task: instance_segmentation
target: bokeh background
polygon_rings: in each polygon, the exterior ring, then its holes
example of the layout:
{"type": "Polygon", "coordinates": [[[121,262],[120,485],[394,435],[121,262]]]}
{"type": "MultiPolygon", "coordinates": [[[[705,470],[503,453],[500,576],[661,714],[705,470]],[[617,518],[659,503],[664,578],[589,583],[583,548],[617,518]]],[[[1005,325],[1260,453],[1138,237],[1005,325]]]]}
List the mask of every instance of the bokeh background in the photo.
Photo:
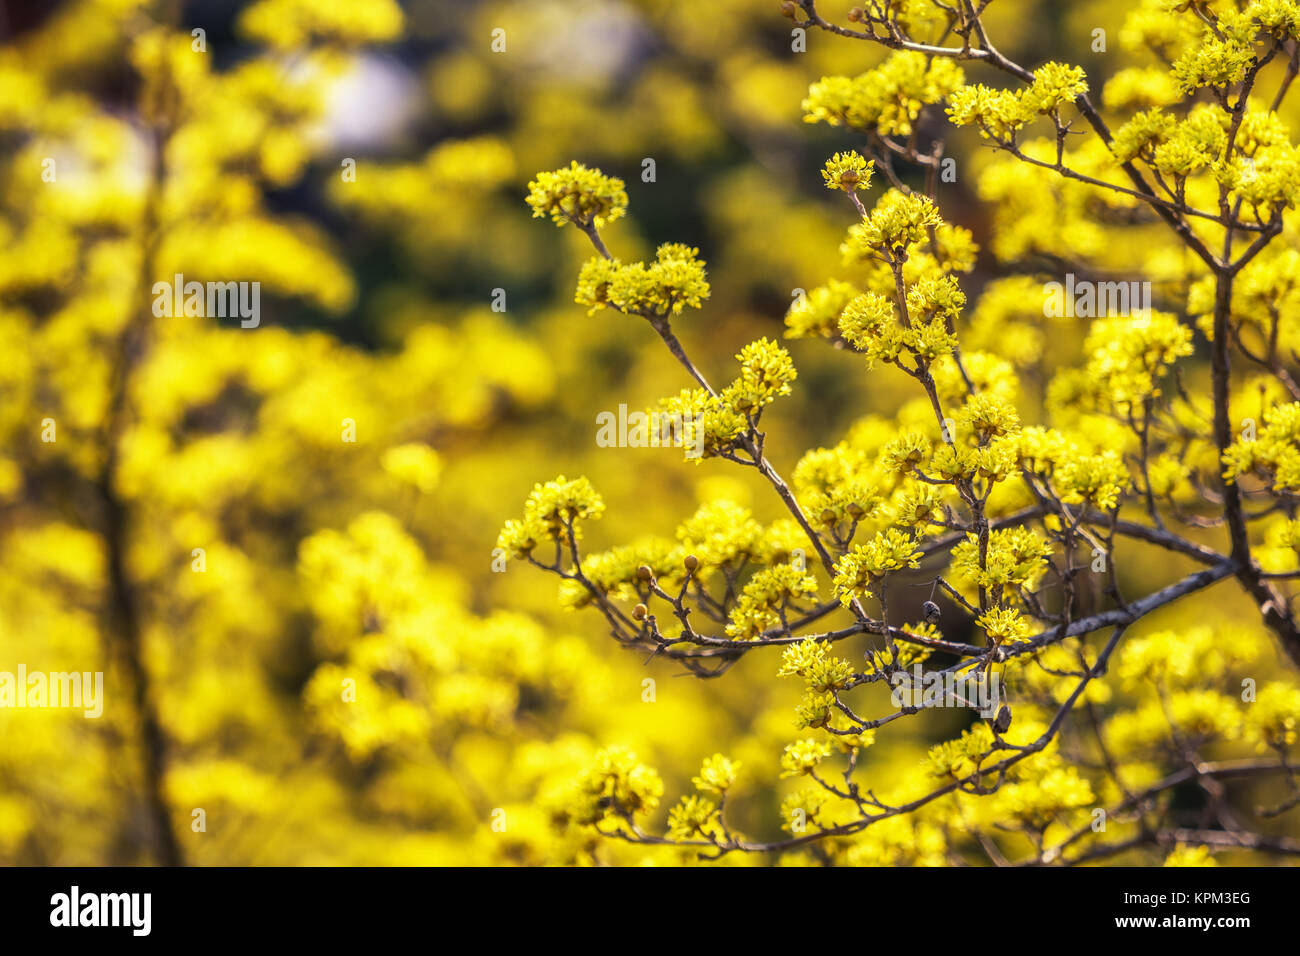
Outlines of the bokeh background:
{"type": "MultiPolygon", "coordinates": [[[[137,2],[72,0],[0,5],[0,669],[106,671],[104,717],[53,710],[0,710],[0,862],[32,864],[511,864],[690,861],[674,850],[605,845],[552,824],[567,787],[598,747],[625,744],[659,769],[672,796],[715,750],[743,762],[732,824],[768,839],[780,833],[778,764],[800,688],[775,677],[776,656],[751,654],[720,679],[705,682],[616,649],[594,616],[562,612],[552,578],[515,564],[493,571],[495,534],[539,479],[587,474],[609,504],[592,546],[668,533],[700,503],[730,497],[772,521],[780,502],[727,462],[688,463],[674,450],[597,448],[596,413],[645,406],[687,384],[680,368],[640,322],[572,304],[575,272],[590,253],[581,234],[530,218],[523,199],[531,175],[578,160],[625,179],[631,210],[604,238],[625,261],[673,240],[699,247],[714,292],[702,311],[678,323],[678,335],[707,374],[730,374],[736,350],[761,334],[779,339],[793,294],[836,275],[848,208],[823,188],[818,169],[832,151],[857,145],[846,133],[801,123],[800,99],[821,75],[862,72],[882,57],[866,45],[815,34],[798,54],[776,2],[651,0],[137,2]],[[261,281],[261,327],[177,314],[149,320],[147,285],[180,272],[188,278],[261,281]]],[[[908,384],[810,340],[790,344],[800,374],[795,393],[771,412],[768,452],[782,471],[867,416],[893,417],[908,384]]],[[[1005,52],[1032,64],[1053,55],[1107,74],[1086,40],[1093,25],[1119,26],[1129,3],[993,4],[986,18],[1005,52]]],[[[944,215],[973,231],[982,251],[966,296],[1026,266],[993,254],[991,206],[977,192],[982,159],[970,134],[949,131],[960,174],[939,193],[944,215]]],[[[959,731],[967,716],[942,712],[883,736],[870,757],[879,779],[917,766],[928,746],[959,731]]],[[[1046,338],[1054,362],[1077,358],[1083,321],[1046,338]]],[[[1044,385],[1028,370],[1022,416],[1032,422],[1044,385]]],[[[1015,326],[994,302],[982,317],[986,335],[1015,326]]],[[[849,3],[825,2],[823,15],[841,22],[849,3]]],[[[734,854],[724,864],[771,863],[734,854]]]]}

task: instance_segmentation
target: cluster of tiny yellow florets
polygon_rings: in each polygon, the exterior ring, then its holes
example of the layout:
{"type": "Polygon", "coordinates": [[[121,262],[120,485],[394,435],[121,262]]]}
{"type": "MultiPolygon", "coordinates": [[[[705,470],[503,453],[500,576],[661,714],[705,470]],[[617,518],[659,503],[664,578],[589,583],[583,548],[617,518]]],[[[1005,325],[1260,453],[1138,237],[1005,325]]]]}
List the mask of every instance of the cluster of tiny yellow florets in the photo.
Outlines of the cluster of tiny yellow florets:
{"type": "Polygon", "coordinates": [[[577,521],[581,519],[598,519],[604,512],[604,502],[584,476],[570,481],[562,475],[553,481],[536,484],[525,503],[524,518],[508,520],[499,536],[497,545],[513,557],[527,557],[539,543],[566,537],[570,528],[577,535],[577,521]]]}
{"type": "Polygon", "coordinates": [[[842,602],[847,604],[887,574],[907,568],[915,568],[919,566],[920,552],[914,539],[905,532],[895,528],[890,528],[876,534],[871,541],[856,546],[836,562],[834,584],[842,602]]]}
{"type": "Polygon", "coordinates": [[[1029,632],[1029,622],[1025,620],[1019,611],[1013,608],[993,608],[981,615],[977,622],[985,632],[991,642],[997,644],[1010,640],[1015,640],[1025,637],[1029,632]]]}
{"type": "MultiPolygon", "coordinates": [[[[684,795],[669,812],[668,825],[669,836],[678,840],[686,840],[694,838],[716,839],[720,826],[720,806],[713,801],[697,795],[684,795]]],[[[735,783],[741,765],[721,754],[714,754],[703,761],[699,774],[692,779],[692,783],[699,791],[718,795],[724,800],[735,783]]]]}
{"type": "Polygon", "coordinates": [[[1225,477],[1235,480],[1251,473],[1260,476],[1277,492],[1290,492],[1300,489],[1300,403],[1289,403],[1270,410],[1266,421],[1255,436],[1239,438],[1224,454],[1225,477]]]}
{"type": "Polygon", "coordinates": [[[913,124],[924,106],[936,103],[961,86],[964,79],[961,69],[947,59],[928,59],[921,53],[904,51],[895,53],[878,67],[852,78],[841,76],[824,77],[810,87],[802,106],[805,121],[906,136],[912,132],[913,124]]]}
{"type": "Polygon", "coordinates": [[[782,777],[797,776],[807,774],[815,770],[819,763],[832,752],[829,744],[809,738],[792,743],[786,747],[781,759],[782,777]]]}
{"type": "Polygon", "coordinates": [[[837,153],[825,163],[822,174],[826,187],[833,190],[837,189],[850,193],[868,188],[874,167],[873,163],[867,160],[854,150],[842,153],[837,153]]]}
{"type": "Polygon", "coordinates": [[[680,314],[686,307],[698,308],[710,292],[704,265],[698,258],[698,249],[677,243],[669,243],[659,246],[654,262],[623,264],[618,259],[592,258],[581,268],[575,298],[576,303],[589,306],[589,314],[609,305],[628,314],[656,317],[680,314]]]}
{"type": "Polygon", "coordinates": [[[746,584],[732,612],[726,630],[730,637],[743,639],[756,637],[769,628],[778,628],[788,614],[791,603],[816,594],[817,586],[815,577],[789,564],[778,564],[760,571],[746,584]]]}
{"type": "Polygon", "coordinates": [[[1091,353],[1085,373],[1109,399],[1122,409],[1140,406],[1144,401],[1160,396],[1159,381],[1178,359],[1192,353],[1192,331],[1170,313],[1154,312],[1148,315],[1105,318],[1095,322],[1085,342],[1085,349],[1091,353]]]}
{"type": "Polygon", "coordinates": [[[1046,568],[1046,563],[1052,552],[1051,544],[1030,528],[1017,527],[990,531],[982,555],[978,536],[969,535],[952,550],[952,569],[961,579],[969,581],[981,588],[994,589],[996,599],[1000,588],[1032,588],[1046,568]]]}
{"type": "Polygon", "coordinates": [[[933,202],[927,196],[890,189],[861,223],[851,227],[843,250],[847,255],[854,255],[859,258],[878,258],[889,262],[905,259],[908,247],[928,240],[928,230],[940,225],[942,220],[933,202]]]}
{"type": "Polygon", "coordinates": [[[628,200],[622,180],[604,175],[600,170],[589,168],[575,161],[569,167],[539,174],[528,186],[529,192],[526,201],[538,218],[549,215],[558,227],[571,222],[581,228],[601,228],[625,214],[628,200]]]}
{"type": "Polygon", "coordinates": [[[1088,91],[1083,69],[1056,63],[1048,63],[1036,70],[1031,85],[1017,90],[1000,90],[976,84],[957,89],[949,98],[948,114],[956,125],[977,125],[982,136],[1000,143],[1014,143],[1017,132],[1041,115],[1059,116],[1060,108],[1088,91]]]}
{"type": "Polygon", "coordinates": [[[655,770],[639,762],[635,753],[623,747],[612,747],[599,752],[577,780],[572,808],[572,818],[580,824],[597,823],[609,817],[629,820],[638,815],[648,814],[657,808],[664,789],[662,781],[655,770]]]}
{"type": "Polygon", "coordinates": [[[783,654],[778,676],[797,676],[804,679],[806,693],[820,697],[848,687],[854,676],[853,668],[847,660],[831,654],[829,646],[823,641],[804,640],[787,647],[783,654]]]}
{"type": "Polygon", "coordinates": [[[771,340],[764,338],[746,345],[736,357],[741,365],[741,376],[725,389],[720,397],[725,404],[741,412],[753,412],[770,405],[777,397],[790,394],[796,372],[788,352],[771,340]]]}

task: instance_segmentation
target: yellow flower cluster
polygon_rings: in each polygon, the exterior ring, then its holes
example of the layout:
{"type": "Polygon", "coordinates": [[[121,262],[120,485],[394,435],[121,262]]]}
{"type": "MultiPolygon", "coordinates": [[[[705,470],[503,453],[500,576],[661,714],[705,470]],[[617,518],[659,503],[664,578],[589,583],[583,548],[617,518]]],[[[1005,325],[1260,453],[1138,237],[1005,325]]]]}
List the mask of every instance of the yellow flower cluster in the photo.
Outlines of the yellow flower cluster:
{"type": "Polygon", "coordinates": [[[850,283],[837,280],[832,280],[825,285],[817,287],[795,300],[786,316],[787,336],[791,338],[829,337],[836,333],[839,326],[839,318],[845,307],[858,295],[858,290],[850,283]]]}
{"type": "Polygon", "coordinates": [[[1027,87],[1015,90],[1000,90],[977,84],[962,87],[949,97],[948,115],[958,125],[977,125],[983,137],[1005,144],[1014,143],[1017,132],[1043,113],[1058,117],[1061,107],[1087,92],[1087,85],[1082,68],[1051,62],[1034,71],[1032,83],[1027,87]]]}
{"type": "Polygon", "coordinates": [[[837,153],[827,161],[822,171],[824,181],[828,189],[838,189],[847,193],[851,193],[868,188],[875,164],[867,160],[854,150],[842,153],[837,153]]]}
{"type": "Polygon", "coordinates": [[[589,306],[589,315],[608,305],[629,314],[661,317],[680,314],[685,307],[699,308],[710,292],[703,263],[698,258],[698,249],[675,243],[659,246],[654,261],[648,264],[641,262],[624,265],[615,259],[593,258],[584,265],[579,276],[575,299],[578,304],[589,306]]]}
{"type": "Polygon", "coordinates": [[[847,687],[854,675],[852,667],[848,661],[830,654],[828,645],[822,641],[804,640],[795,644],[789,645],[783,653],[778,676],[798,676],[804,679],[807,691],[820,695],[847,687]]]}
{"type": "Polygon", "coordinates": [[[779,627],[792,602],[816,594],[818,584],[813,576],[789,564],[780,564],[759,570],[745,586],[731,614],[726,630],[728,636],[738,639],[753,639],[767,629],[779,627]]]}
{"type": "Polygon", "coordinates": [[[1300,489],[1300,403],[1293,402],[1270,409],[1265,422],[1256,435],[1249,438],[1241,437],[1224,452],[1225,478],[1235,479],[1251,474],[1259,475],[1278,493],[1300,489]]]}
{"type": "Polygon", "coordinates": [[[802,106],[805,123],[825,122],[831,125],[905,136],[912,132],[913,125],[924,106],[936,103],[960,87],[965,79],[961,69],[948,59],[928,59],[921,53],[907,51],[894,53],[880,66],[854,77],[829,76],[811,85],[802,106]]]}
{"type": "Polygon", "coordinates": [[[992,531],[989,535],[983,557],[977,536],[970,534],[953,549],[951,567],[960,578],[983,588],[998,589],[1009,587],[1032,589],[1046,568],[1046,563],[1052,552],[1052,546],[1036,532],[1023,526],[992,531]]]}
{"type": "Polygon", "coordinates": [[[635,753],[624,747],[611,747],[597,753],[590,764],[577,778],[572,809],[572,819],[581,824],[597,823],[611,817],[626,820],[652,812],[657,808],[664,789],[662,780],[653,769],[639,762],[635,753]]]}
{"type": "Polygon", "coordinates": [[[787,745],[781,759],[782,777],[805,775],[815,770],[822,760],[831,754],[830,746],[823,742],[808,738],[787,745]]]}
{"type": "Polygon", "coordinates": [[[605,510],[604,502],[585,477],[569,480],[562,476],[552,481],[536,484],[525,503],[524,518],[507,521],[496,543],[512,557],[527,557],[541,541],[568,538],[568,528],[577,536],[579,526],[575,523],[581,519],[599,519],[605,510]]]}
{"type": "Polygon", "coordinates": [[[890,189],[881,199],[861,223],[851,226],[843,250],[846,255],[861,259],[877,258],[887,262],[900,262],[907,258],[908,247],[928,240],[928,230],[939,226],[942,220],[933,202],[927,196],[890,189]]]}
{"type": "Polygon", "coordinates": [[[878,532],[872,540],[864,544],[857,545],[837,562],[834,584],[842,602],[847,604],[889,573],[908,568],[915,568],[919,565],[920,553],[914,540],[907,533],[895,528],[889,528],[882,532],[878,532]]]}
{"type": "Polygon", "coordinates": [[[591,169],[573,160],[569,167],[538,174],[537,178],[528,184],[529,193],[526,200],[536,218],[549,216],[558,227],[571,222],[580,228],[601,228],[625,214],[628,200],[622,180],[604,175],[599,169],[591,169]]]}

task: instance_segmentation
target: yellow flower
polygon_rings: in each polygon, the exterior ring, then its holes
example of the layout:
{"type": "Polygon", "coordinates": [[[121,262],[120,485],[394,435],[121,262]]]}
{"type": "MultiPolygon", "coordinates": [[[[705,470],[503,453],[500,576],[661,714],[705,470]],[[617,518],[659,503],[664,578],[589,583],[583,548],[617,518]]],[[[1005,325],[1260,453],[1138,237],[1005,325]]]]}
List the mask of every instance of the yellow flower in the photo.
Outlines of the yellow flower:
{"type": "Polygon", "coordinates": [[[390,448],[382,455],[381,464],[385,470],[399,480],[415,487],[423,493],[427,494],[433,491],[437,484],[441,471],[441,462],[437,453],[430,447],[422,443],[408,443],[390,448]]]}
{"type": "Polygon", "coordinates": [[[539,174],[528,185],[529,192],[526,201],[533,210],[534,217],[540,218],[549,215],[558,227],[570,222],[582,228],[601,228],[619,218],[625,213],[628,200],[623,181],[573,161],[569,167],[539,174]]]}
{"type": "Polygon", "coordinates": [[[828,189],[840,189],[848,193],[868,188],[875,164],[867,160],[854,150],[842,153],[838,152],[827,161],[822,171],[823,178],[828,189]]]}

